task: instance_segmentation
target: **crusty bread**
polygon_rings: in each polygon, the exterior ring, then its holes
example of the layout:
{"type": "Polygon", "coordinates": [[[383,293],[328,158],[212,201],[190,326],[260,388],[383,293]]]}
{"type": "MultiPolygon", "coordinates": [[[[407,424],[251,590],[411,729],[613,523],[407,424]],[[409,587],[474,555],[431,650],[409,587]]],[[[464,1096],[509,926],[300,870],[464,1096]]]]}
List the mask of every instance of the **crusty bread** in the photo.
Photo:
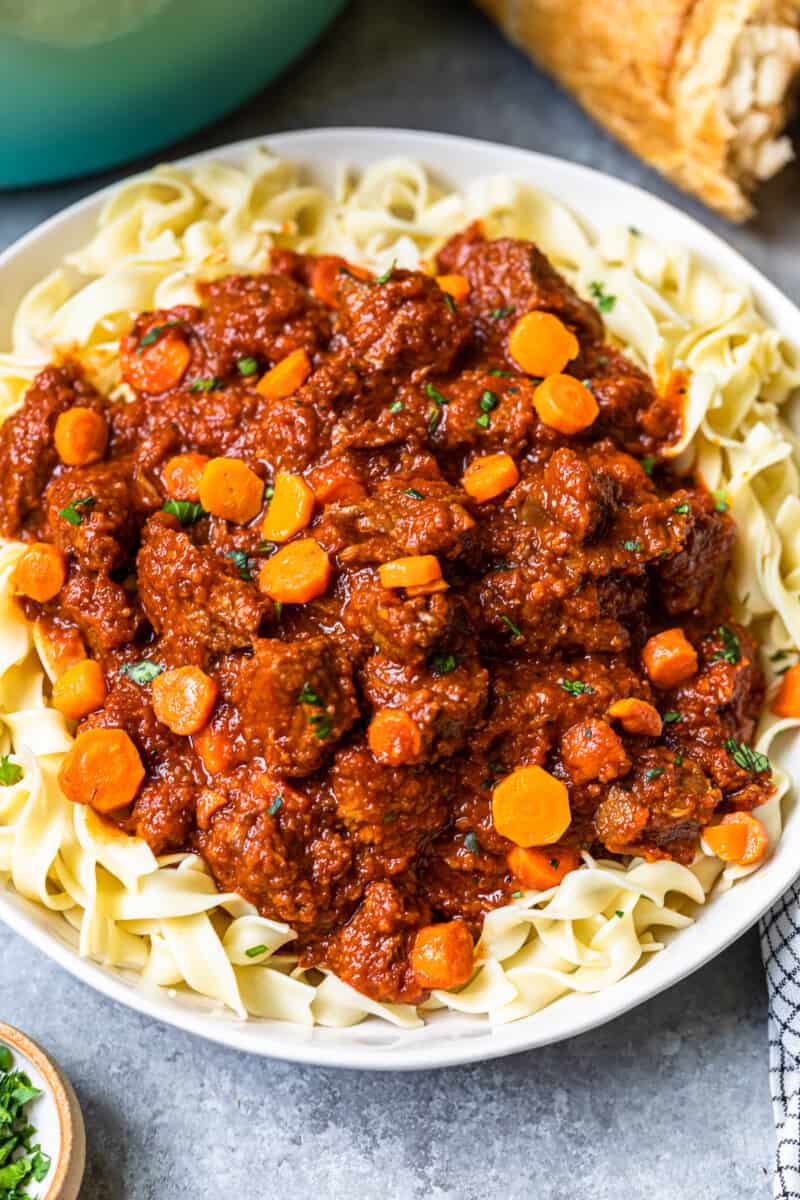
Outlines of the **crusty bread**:
{"type": "Polygon", "coordinates": [[[789,117],[794,83],[800,71],[800,0],[477,0],[510,38],[573,93],[586,110],[636,153],[681,186],[733,220],[743,220],[753,212],[749,197],[757,182],[775,173],[792,156],[788,138],[780,136],[789,117]]]}

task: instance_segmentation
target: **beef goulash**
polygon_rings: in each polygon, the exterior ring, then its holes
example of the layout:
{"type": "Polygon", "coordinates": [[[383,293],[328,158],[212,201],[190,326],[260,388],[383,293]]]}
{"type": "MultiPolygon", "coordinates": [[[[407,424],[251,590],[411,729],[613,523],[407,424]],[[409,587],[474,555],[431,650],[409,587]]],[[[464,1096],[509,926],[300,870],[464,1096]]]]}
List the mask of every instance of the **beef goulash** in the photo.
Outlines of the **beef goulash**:
{"type": "Polygon", "coordinates": [[[61,665],[51,701],[78,729],[59,776],[65,795],[141,838],[159,855],[190,848],[203,856],[220,888],[241,893],[265,915],[292,925],[302,962],[330,970],[369,997],[411,1003],[468,979],[484,914],[528,888],[547,889],[580,864],[580,851],[691,862],[704,828],[719,855],[746,864],[764,854],[763,826],[747,814],[772,794],[767,760],[748,746],[765,693],[751,637],[729,617],[722,587],[736,533],[723,498],[671,473],[666,457],[680,435],[685,376],[674,375],[664,392],[605,338],[602,319],[527,241],[487,240],[474,225],[443,246],[434,275],[392,268],[376,279],[334,257],[274,251],[269,274],[225,277],[201,286],[201,304],[139,315],[119,351],[129,401],[102,396],[69,358],[44,369],[0,432],[0,533],[30,543],[16,568],[15,589],[49,656],[61,665]]]}

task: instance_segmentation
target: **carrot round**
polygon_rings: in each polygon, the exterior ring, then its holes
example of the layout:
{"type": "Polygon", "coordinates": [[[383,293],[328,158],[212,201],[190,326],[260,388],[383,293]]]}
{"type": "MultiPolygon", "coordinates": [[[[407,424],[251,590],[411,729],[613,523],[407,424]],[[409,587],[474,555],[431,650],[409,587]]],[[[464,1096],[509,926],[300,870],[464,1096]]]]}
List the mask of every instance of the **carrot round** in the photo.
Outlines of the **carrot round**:
{"type": "Polygon", "coordinates": [[[340,500],[361,499],[367,494],[361,481],[343,459],[338,459],[309,473],[309,481],[313,489],[317,502],[324,504],[340,500]]]}
{"type": "Polygon", "coordinates": [[[508,853],[507,860],[512,874],[525,888],[538,891],[543,891],[560,884],[566,875],[581,866],[582,860],[578,851],[572,848],[556,847],[546,850],[536,847],[527,847],[516,846],[508,853]]]}
{"type": "Polygon", "coordinates": [[[656,687],[663,689],[670,689],[686,681],[696,673],[698,664],[697,653],[680,628],[673,628],[651,637],[646,643],[642,652],[642,657],[648,676],[656,687]]]}
{"type": "Polygon", "coordinates": [[[411,965],[416,979],[420,986],[426,989],[451,989],[465,984],[472,975],[474,963],[474,953],[472,937],[466,924],[458,919],[450,922],[422,927],[416,934],[411,955],[411,965]]]}
{"type": "Polygon", "coordinates": [[[286,545],[264,563],[259,574],[258,583],[259,589],[274,601],[282,603],[306,603],[323,594],[329,586],[331,575],[330,561],[326,552],[313,538],[305,538],[286,545]]]}
{"type": "Polygon", "coordinates": [[[108,427],[103,415],[85,406],[75,406],[59,414],[54,428],[54,442],[57,453],[64,464],[72,466],[82,466],[96,462],[104,456],[108,440],[108,427]]]}
{"type": "Polygon", "coordinates": [[[551,844],[559,840],[570,824],[571,816],[568,790],[565,784],[538,766],[526,766],[517,769],[494,788],[492,799],[493,821],[496,831],[520,847],[551,844]]]}
{"type": "Polygon", "coordinates": [[[130,338],[125,340],[121,356],[123,378],[138,390],[150,394],[158,394],[179,386],[191,362],[191,349],[176,327],[161,324],[156,323],[141,334],[137,343],[130,338]]]}
{"type": "Polygon", "coordinates": [[[461,302],[466,299],[470,292],[470,285],[468,280],[463,275],[457,274],[436,275],[436,283],[442,291],[449,295],[457,302],[461,302]]]}
{"type": "Polygon", "coordinates": [[[368,743],[377,760],[392,766],[399,766],[416,760],[419,756],[422,746],[422,736],[418,725],[408,714],[399,709],[384,708],[378,711],[372,719],[367,731],[368,743]]]}
{"type": "Polygon", "coordinates": [[[519,472],[513,458],[508,453],[497,453],[476,458],[469,464],[462,478],[462,487],[476,502],[481,503],[494,499],[517,484],[519,477],[519,472]]]}
{"type": "Polygon", "coordinates": [[[791,667],[783,676],[780,688],[771,705],[771,711],[777,716],[787,718],[800,718],[800,662],[791,667]]]}
{"type": "Polygon", "coordinates": [[[615,701],[607,711],[607,716],[618,721],[626,732],[635,735],[654,737],[659,737],[662,731],[662,720],[659,712],[654,706],[647,702],[638,698],[630,697],[615,701]]]}
{"type": "Polygon", "coordinates": [[[343,258],[336,256],[326,255],[318,258],[315,263],[311,275],[311,288],[317,298],[323,303],[330,307],[338,307],[338,284],[341,276],[349,274],[364,280],[369,278],[369,272],[362,268],[352,265],[343,258]]]}
{"type": "Polygon", "coordinates": [[[299,389],[311,373],[312,369],[311,361],[305,349],[299,349],[290,353],[262,376],[256,386],[256,390],[267,399],[275,400],[288,398],[299,389]]]}
{"type": "Polygon", "coordinates": [[[287,541],[300,531],[308,526],[312,518],[315,504],[315,493],[300,475],[287,472],[278,472],[275,477],[273,494],[262,527],[263,537],[268,541],[281,543],[287,541]]]}
{"type": "Polygon", "coordinates": [[[212,776],[227,770],[232,764],[234,760],[234,747],[231,739],[225,730],[209,724],[192,736],[193,749],[200,759],[207,773],[212,776]]]}
{"type": "Polygon", "coordinates": [[[163,477],[164,486],[170,497],[176,499],[197,502],[200,498],[200,484],[204,470],[209,460],[208,456],[198,453],[191,452],[177,455],[169,459],[164,468],[163,477]]]}
{"type": "Polygon", "coordinates": [[[103,705],[106,697],[106,686],[103,672],[98,662],[92,659],[87,658],[67,668],[53,684],[52,695],[53,706],[70,720],[80,720],[103,705]]]}
{"type": "Polygon", "coordinates": [[[199,486],[200,503],[207,512],[237,524],[246,524],[260,512],[263,502],[264,482],[242,459],[218,457],[210,459],[204,467],[199,486]]]}
{"type": "Polygon", "coordinates": [[[132,802],[145,776],[145,770],[136,747],[126,732],[118,728],[95,728],[80,733],[63,760],[58,777],[62,792],[71,801],[89,805],[97,811],[103,813],[114,811],[132,802]]]}
{"type": "Polygon", "coordinates": [[[723,817],[719,825],[706,827],[703,831],[703,839],[716,856],[724,861],[743,866],[750,866],[760,861],[765,855],[769,842],[768,835],[764,824],[750,813],[744,812],[734,812],[723,817]]]}
{"type": "Polygon", "coordinates": [[[580,349],[578,340],[559,318],[549,312],[535,311],[527,314],[518,320],[513,327],[509,336],[508,348],[511,356],[523,371],[534,376],[544,377],[561,373],[567,363],[578,355],[580,349]]]}
{"type": "Polygon", "coordinates": [[[65,555],[59,548],[49,543],[34,543],[25,550],[15,565],[12,583],[15,591],[41,603],[45,603],[54,598],[66,581],[67,567],[65,555]]]}
{"type": "Polygon", "coordinates": [[[189,665],[165,671],[154,678],[152,685],[152,703],[155,716],[173,732],[182,736],[198,733],[208,722],[216,702],[218,692],[217,683],[198,667],[189,665]]]}
{"type": "Polygon", "coordinates": [[[403,557],[383,564],[378,568],[381,585],[385,588],[417,587],[434,583],[441,580],[442,575],[438,557],[431,555],[403,557]]]}
{"type": "Polygon", "coordinates": [[[550,374],[541,382],[534,392],[534,406],[541,421],[546,425],[568,436],[576,434],[589,427],[597,418],[599,410],[595,397],[589,389],[574,377],[562,374],[550,374]]]}

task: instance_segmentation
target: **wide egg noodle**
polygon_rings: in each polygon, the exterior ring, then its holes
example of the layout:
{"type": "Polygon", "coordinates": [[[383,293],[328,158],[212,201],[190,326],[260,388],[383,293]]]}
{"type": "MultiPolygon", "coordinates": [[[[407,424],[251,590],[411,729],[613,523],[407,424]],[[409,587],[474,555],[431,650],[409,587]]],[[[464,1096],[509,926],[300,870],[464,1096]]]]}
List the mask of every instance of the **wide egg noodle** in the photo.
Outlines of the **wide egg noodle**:
{"type": "MultiPolygon", "coordinates": [[[[599,284],[613,300],[604,315],[610,336],[662,384],[675,366],[690,371],[682,441],[674,450],[678,467],[692,468],[729,504],[740,533],[734,563],[734,611],[758,633],[771,690],[780,685],[773,655],[795,655],[800,642],[800,444],[782,414],[800,385],[800,355],[760,317],[748,293],[687,253],[631,228],[611,227],[597,235],[562,204],[524,182],[501,175],[477,180],[458,193],[442,186],[418,163],[405,157],[377,162],[359,173],[342,167],[329,191],[310,181],[296,165],[259,148],[240,166],[206,161],[195,167],[162,166],[117,187],[103,207],[93,238],[23,297],[14,320],[12,352],[0,355],[0,421],[18,406],[35,375],[59,350],[77,354],[98,386],[124,402],[129,396],[119,377],[118,340],[138,311],[198,302],[197,283],[235,271],[263,271],[274,245],[311,253],[334,253],[382,272],[392,264],[430,269],[438,246],[453,232],[478,219],[490,237],[515,236],[534,239],[582,294],[591,296],[599,284]]],[[[608,862],[591,859],[549,892],[526,892],[485,918],[472,979],[457,992],[435,991],[421,1007],[372,1001],[332,975],[305,968],[285,948],[295,937],[290,927],[263,917],[241,896],[219,893],[203,860],[189,853],[156,858],[144,842],[113,829],[90,809],[67,803],[57,784],[58,767],[72,737],[62,717],[47,705],[49,686],[33,633],[14,597],[10,574],[23,547],[12,543],[0,548],[0,747],[22,771],[21,780],[0,789],[0,871],[20,894],[54,912],[77,934],[80,954],[137,973],[143,986],[195,992],[235,1014],[341,1027],[375,1016],[403,1029],[419,1026],[426,1012],[446,1008],[500,1024],[531,1015],[569,992],[588,993],[609,987],[662,946],[652,931],[684,928],[710,892],[723,890],[754,869],[725,865],[701,848],[690,868],[671,862],[608,862]]],[[[776,795],[758,811],[773,847],[781,833],[781,801],[791,781],[776,768],[776,795]]],[[[800,723],[766,716],[761,723],[755,748],[766,754],[773,740],[800,723]]]]}

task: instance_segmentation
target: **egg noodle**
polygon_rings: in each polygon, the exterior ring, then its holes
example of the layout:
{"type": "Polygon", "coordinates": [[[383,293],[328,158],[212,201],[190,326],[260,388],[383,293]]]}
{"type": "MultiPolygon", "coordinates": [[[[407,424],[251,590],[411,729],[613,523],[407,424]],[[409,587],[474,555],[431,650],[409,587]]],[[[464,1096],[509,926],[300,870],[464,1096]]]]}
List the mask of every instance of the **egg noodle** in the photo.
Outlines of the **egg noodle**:
{"type": "MultiPolygon", "coordinates": [[[[0,356],[0,421],[16,409],[35,374],[59,350],[76,354],[98,387],[124,402],[127,388],[119,381],[118,342],[138,311],[196,302],[195,280],[266,269],[271,246],[336,254],[381,272],[391,265],[430,268],[436,249],[449,235],[480,218],[489,237],[509,235],[533,239],[583,296],[599,281],[616,302],[604,315],[610,335],[660,382],[676,364],[691,369],[685,436],[677,449],[680,467],[693,465],[710,489],[723,489],[738,529],[731,600],[736,619],[755,630],[772,692],[777,684],[776,659],[793,662],[800,642],[800,444],[780,413],[800,386],[800,355],[766,324],[743,287],[718,276],[687,253],[628,227],[592,232],[562,204],[527,184],[502,175],[478,180],[461,192],[442,188],[416,161],[381,160],[358,174],[344,169],[331,189],[310,183],[299,168],[259,148],[240,167],[206,161],[188,168],[164,166],[118,187],[105,204],[91,241],[28,292],[15,314],[12,352],[0,356]]],[[[294,938],[290,926],[264,918],[238,894],[220,893],[202,859],[189,853],[156,858],[145,842],[114,830],[88,808],[67,801],[56,783],[59,766],[73,739],[70,727],[48,703],[50,666],[45,645],[12,597],[10,578],[22,544],[6,543],[0,551],[0,747],[23,772],[18,782],[0,788],[0,876],[21,895],[59,915],[77,932],[79,953],[111,966],[131,969],[150,985],[193,990],[241,1015],[338,1026],[355,1024],[370,1014],[404,1028],[420,1025],[427,1010],[445,1007],[503,1023],[533,1014],[567,992],[592,992],[608,987],[661,947],[656,931],[690,925],[694,906],[754,868],[727,866],[701,848],[691,868],[670,861],[622,863],[584,858],[584,865],[548,892],[528,892],[485,917],[473,978],[459,991],[435,992],[421,1007],[373,1002],[330,974],[302,968],[285,948],[294,938]]],[[[790,780],[775,767],[776,796],[758,810],[773,847],[781,832],[781,802],[790,780]]],[[[754,744],[765,753],[776,734],[800,722],[764,716],[754,744]]]]}

